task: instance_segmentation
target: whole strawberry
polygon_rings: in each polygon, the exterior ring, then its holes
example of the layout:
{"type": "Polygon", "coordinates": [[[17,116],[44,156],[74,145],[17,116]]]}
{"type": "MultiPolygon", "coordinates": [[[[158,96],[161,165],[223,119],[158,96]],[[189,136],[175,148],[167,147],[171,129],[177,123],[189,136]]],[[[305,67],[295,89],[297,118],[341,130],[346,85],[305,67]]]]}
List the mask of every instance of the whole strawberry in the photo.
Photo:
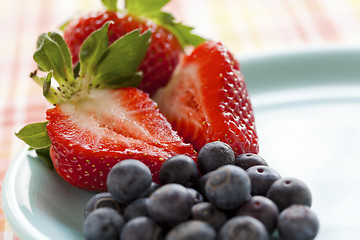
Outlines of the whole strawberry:
{"type": "Polygon", "coordinates": [[[147,93],[135,88],[141,80],[142,74],[137,69],[147,51],[150,41],[151,32],[147,31],[141,34],[139,30],[135,30],[123,36],[109,46],[107,32],[111,22],[107,22],[100,29],[93,32],[84,42],[80,51],[80,68],[72,69],[71,55],[63,38],[58,33],[47,33],[40,36],[38,42],[39,46],[34,55],[34,59],[38,64],[41,71],[49,72],[45,77],[39,77],[35,71],[31,76],[34,80],[43,86],[45,98],[56,106],[47,111],[47,122],[29,125],[23,128],[17,135],[37,151],[40,156],[47,150],[50,155],[54,167],[58,174],[71,184],[82,189],[102,191],[106,190],[106,177],[112,166],[124,159],[136,159],[141,161],[151,169],[154,181],[158,181],[158,174],[163,161],[176,154],[185,154],[196,160],[196,155],[192,146],[184,143],[158,109],[156,104],[147,93]]]}
{"type": "Polygon", "coordinates": [[[189,55],[185,56],[177,67],[169,83],[165,88],[161,89],[155,94],[154,98],[158,103],[160,109],[186,142],[191,142],[198,151],[207,143],[219,140],[230,145],[237,155],[245,152],[258,153],[258,142],[253,111],[245,82],[240,70],[240,66],[231,53],[220,43],[209,41],[200,45],[189,55]]]}
{"type": "Polygon", "coordinates": [[[72,60],[75,65],[79,59],[79,51],[83,42],[94,31],[100,28],[105,22],[110,21],[114,23],[108,28],[109,44],[127,33],[137,29],[143,32],[150,29],[152,32],[150,45],[145,57],[138,68],[144,73],[144,78],[138,87],[151,95],[160,87],[165,86],[178,62],[184,46],[189,45],[198,45],[203,39],[190,33],[191,28],[175,23],[171,15],[160,11],[160,9],[169,1],[155,1],[129,0],[125,1],[127,7],[126,11],[118,11],[116,7],[116,0],[102,1],[108,9],[103,11],[93,12],[84,15],[69,22],[64,29],[64,38],[69,47],[72,56],[72,60]]]}

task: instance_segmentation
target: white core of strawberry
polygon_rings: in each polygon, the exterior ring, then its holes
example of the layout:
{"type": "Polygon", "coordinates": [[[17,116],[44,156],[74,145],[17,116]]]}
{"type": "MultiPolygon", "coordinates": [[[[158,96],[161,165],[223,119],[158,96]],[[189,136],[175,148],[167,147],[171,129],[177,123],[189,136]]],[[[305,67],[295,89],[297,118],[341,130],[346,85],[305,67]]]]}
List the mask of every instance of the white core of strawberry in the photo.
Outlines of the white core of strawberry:
{"type": "MultiPolygon", "coordinates": [[[[90,131],[99,138],[96,141],[103,137],[110,138],[115,142],[121,138],[130,138],[133,140],[140,139],[147,142],[158,142],[158,139],[141,123],[134,116],[139,115],[138,110],[132,111],[126,108],[126,103],[121,102],[117,95],[112,93],[112,91],[107,89],[97,90],[93,89],[89,95],[76,102],[65,102],[60,105],[63,112],[68,115],[73,123],[77,126],[85,130],[90,131]]],[[[145,108],[140,110],[145,112],[149,109],[145,108]]]]}

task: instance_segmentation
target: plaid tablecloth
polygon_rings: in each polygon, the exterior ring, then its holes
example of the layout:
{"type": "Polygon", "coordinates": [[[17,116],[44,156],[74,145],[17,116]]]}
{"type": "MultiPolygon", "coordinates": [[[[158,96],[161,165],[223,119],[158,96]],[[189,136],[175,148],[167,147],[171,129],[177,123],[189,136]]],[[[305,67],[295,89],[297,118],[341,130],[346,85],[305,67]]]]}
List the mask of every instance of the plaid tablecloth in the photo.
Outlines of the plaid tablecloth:
{"type": "MultiPolygon", "coordinates": [[[[174,0],[165,8],[186,24],[195,27],[198,34],[210,39],[221,41],[237,55],[256,54],[271,51],[285,51],[306,48],[331,47],[335,45],[346,46],[352,45],[360,46],[360,1],[356,0],[211,0],[174,0]]],[[[0,180],[2,180],[9,165],[18,152],[24,148],[24,144],[14,136],[14,132],[18,130],[27,123],[44,120],[45,110],[48,106],[41,93],[42,89],[29,79],[29,73],[36,68],[32,58],[37,37],[42,32],[57,30],[60,25],[72,16],[78,13],[95,10],[101,7],[101,0],[0,0],[0,149],[0,180]]],[[[4,239],[16,239],[15,235],[6,221],[0,205],[0,236],[4,239]]]]}

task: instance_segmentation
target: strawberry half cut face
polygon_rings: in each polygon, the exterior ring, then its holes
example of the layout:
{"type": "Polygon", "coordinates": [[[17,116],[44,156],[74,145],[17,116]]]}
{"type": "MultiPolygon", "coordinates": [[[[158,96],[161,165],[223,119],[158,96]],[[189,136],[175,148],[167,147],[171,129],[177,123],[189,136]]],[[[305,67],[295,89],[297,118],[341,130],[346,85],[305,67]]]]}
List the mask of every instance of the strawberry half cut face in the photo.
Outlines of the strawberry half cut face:
{"type": "Polygon", "coordinates": [[[184,56],[182,60],[176,69],[169,83],[165,88],[161,89],[155,94],[154,98],[158,103],[161,111],[171,123],[173,127],[186,142],[191,142],[197,151],[202,148],[206,143],[219,140],[230,145],[237,155],[246,152],[258,153],[258,141],[255,126],[254,116],[245,81],[240,71],[240,66],[231,53],[220,43],[209,41],[200,45],[189,55],[184,56]]]}
{"type": "Polygon", "coordinates": [[[122,160],[130,158],[140,160],[148,166],[152,172],[154,181],[158,182],[158,174],[163,161],[176,154],[185,154],[196,160],[196,155],[191,144],[185,144],[175,131],[171,130],[171,125],[159,111],[155,102],[151,100],[147,94],[135,88],[122,88],[115,90],[94,90],[85,98],[75,102],[64,102],[47,111],[47,117],[48,123],[47,128],[51,143],[50,153],[55,168],[59,175],[74,186],[90,190],[106,190],[106,177],[112,166],[122,160]]]}

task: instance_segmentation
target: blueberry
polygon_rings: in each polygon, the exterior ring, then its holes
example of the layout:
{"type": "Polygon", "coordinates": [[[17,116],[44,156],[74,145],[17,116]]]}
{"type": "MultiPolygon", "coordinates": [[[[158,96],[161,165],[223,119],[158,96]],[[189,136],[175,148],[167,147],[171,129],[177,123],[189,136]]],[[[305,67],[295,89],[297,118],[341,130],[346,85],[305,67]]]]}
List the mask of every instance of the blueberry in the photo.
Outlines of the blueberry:
{"type": "Polygon", "coordinates": [[[194,187],[196,182],[199,177],[199,172],[196,165],[195,161],[188,156],[182,154],[178,154],[166,160],[162,165],[159,174],[159,180],[161,185],[169,183],[177,183],[182,185],[186,187],[194,187]]]}
{"type": "Polygon", "coordinates": [[[126,222],[127,221],[136,217],[144,216],[148,216],[147,206],[148,200],[148,198],[140,198],[136,200],[135,200],[128,205],[125,210],[123,216],[126,222]]]}
{"type": "Polygon", "coordinates": [[[211,142],[204,145],[200,150],[198,154],[197,161],[198,167],[201,173],[204,174],[211,171],[215,170],[220,167],[225,165],[232,164],[232,166],[235,162],[235,155],[231,147],[227,144],[223,142],[217,141],[213,142],[211,142]]]}
{"type": "Polygon", "coordinates": [[[146,198],[150,196],[154,191],[160,187],[160,185],[155,182],[152,182],[149,188],[138,197],[139,198],[146,198]]]}
{"type": "Polygon", "coordinates": [[[216,233],[214,229],[206,223],[198,220],[189,220],[189,221],[182,223],[171,229],[167,235],[165,240],[216,240],[216,233]]]}
{"type": "Polygon", "coordinates": [[[227,219],[224,213],[216,208],[214,205],[209,202],[203,202],[197,204],[192,207],[192,218],[196,220],[200,220],[206,222],[216,230],[219,230],[224,223],[225,223],[227,219]]]}
{"type": "Polygon", "coordinates": [[[219,168],[212,173],[208,179],[205,187],[206,195],[210,202],[214,204],[218,208],[225,210],[231,210],[239,207],[250,197],[251,185],[250,180],[248,176],[244,170],[238,167],[231,165],[226,165],[219,168]]]}
{"type": "Polygon", "coordinates": [[[271,185],[277,180],[281,178],[280,174],[275,170],[274,169],[267,166],[255,166],[248,168],[246,171],[250,178],[251,182],[251,194],[254,195],[259,195],[266,196],[266,194],[271,185]]]}
{"type": "Polygon", "coordinates": [[[250,216],[255,218],[262,222],[263,224],[266,228],[269,234],[272,234],[276,227],[277,221],[277,220],[279,213],[277,206],[269,199],[263,196],[254,196],[249,200],[247,201],[238,209],[236,214],[240,216],[243,215],[250,216]]]}
{"type": "Polygon", "coordinates": [[[191,203],[188,190],[183,186],[179,184],[171,183],[162,186],[158,189],[149,197],[148,206],[148,210],[149,216],[157,222],[164,225],[173,226],[179,223],[186,221],[190,217],[191,213],[191,203]]]}
{"type": "Polygon", "coordinates": [[[84,214],[86,218],[90,213],[96,209],[103,207],[113,208],[115,210],[122,214],[126,206],[126,205],[120,203],[108,192],[101,192],[103,193],[98,193],[96,194],[92,197],[90,199],[87,203],[85,207],[85,211],[84,214]]]}
{"type": "Polygon", "coordinates": [[[195,189],[191,188],[187,188],[189,195],[189,199],[191,203],[191,205],[197,204],[203,202],[204,200],[203,196],[197,191],[195,189]]]}
{"type": "Polygon", "coordinates": [[[304,205],[311,206],[312,202],[312,196],[310,190],[305,183],[298,179],[294,178],[281,178],[273,183],[269,189],[266,196],[270,199],[277,205],[280,212],[289,206],[293,204],[300,204],[304,205]]]}
{"type": "Polygon", "coordinates": [[[111,208],[99,208],[90,213],[86,218],[84,222],[83,229],[84,235],[87,240],[99,240],[97,239],[108,240],[119,239],[121,230],[124,224],[124,220],[122,216],[115,210],[111,208]]]}
{"type": "Polygon", "coordinates": [[[278,230],[282,240],[310,240],[314,239],[318,232],[319,226],[319,222],[317,217],[313,211],[307,206],[303,205],[292,205],[281,212],[279,216],[278,223],[278,230]]]}
{"type": "Polygon", "coordinates": [[[207,199],[206,194],[205,188],[206,184],[207,181],[210,176],[213,172],[212,170],[211,172],[209,172],[203,175],[198,179],[196,187],[198,192],[204,197],[204,201],[205,200],[207,199]]]}
{"type": "Polygon", "coordinates": [[[121,240],[160,240],[164,239],[164,233],[162,229],[156,222],[151,219],[147,217],[137,217],[127,222],[123,228],[122,232],[121,233],[121,240]]]}
{"type": "Polygon", "coordinates": [[[137,160],[128,159],[130,160],[124,160],[120,162],[113,166],[109,173],[107,177],[107,186],[109,191],[113,197],[122,203],[129,203],[137,198],[146,191],[150,187],[152,180],[152,176],[150,171],[148,167],[143,163],[137,160]]]}
{"type": "Polygon", "coordinates": [[[269,236],[266,229],[262,223],[258,220],[252,217],[248,216],[238,216],[232,218],[225,223],[222,227],[219,232],[218,238],[222,240],[268,240],[269,236]]]}
{"type": "Polygon", "coordinates": [[[268,166],[267,162],[260,156],[256,154],[250,153],[243,153],[245,154],[238,155],[235,160],[235,165],[244,169],[245,170],[253,166],[261,165],[266,166],[268,166]]]}

